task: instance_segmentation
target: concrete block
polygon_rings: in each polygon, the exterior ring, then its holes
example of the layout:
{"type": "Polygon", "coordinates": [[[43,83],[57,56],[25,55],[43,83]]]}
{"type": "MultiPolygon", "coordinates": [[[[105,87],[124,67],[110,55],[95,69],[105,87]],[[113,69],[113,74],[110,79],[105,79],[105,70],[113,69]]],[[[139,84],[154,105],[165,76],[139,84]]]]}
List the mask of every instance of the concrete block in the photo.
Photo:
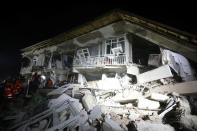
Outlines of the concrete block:
{"type": "Polygon", "coordinates": [[[151,93],[150,99],[162,102],[166,101],[170,98],[168,96],[158,93],[151,93]]]}
{"type": "Polygon", "coordinates": [[[141,109],[145,109],[154,110],[159,109],[160,105],[160,103],[156,101],[149,100],[144,98],[140,98],[139,100],[138,98],[138,108],[141,109]]]}

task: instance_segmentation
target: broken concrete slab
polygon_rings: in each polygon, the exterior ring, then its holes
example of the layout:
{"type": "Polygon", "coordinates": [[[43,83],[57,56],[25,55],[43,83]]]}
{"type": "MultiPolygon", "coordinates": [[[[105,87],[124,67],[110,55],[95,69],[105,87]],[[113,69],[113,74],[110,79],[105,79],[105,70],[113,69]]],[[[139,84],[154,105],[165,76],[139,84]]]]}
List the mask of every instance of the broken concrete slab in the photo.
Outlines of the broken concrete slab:
{"type": "Polygon", "coordinates": [[[167,93],[170,93],[175,92],[182,95],[195,95],[197,94],[197,90],[196,85],[197,85],[197,81],[188,81],[190,82],[179,83],[171,85],[167,85],[155,87],[151,92],[167,93]]]}
{"type": "Polygon", "coordinates": [[[172,77],[173,75],[171,71],[169,66],[168,65],[164,65],[164,66],[159,67],[155,69],[151,70],[141,74],[137,75],[137,82],[140,84],[152,81],[157,80],[164,78],[172,77]]]}
{"type": "Polygon", "coordinates": [[[155,110],[159,109],[160,105],[160,103],[156,101],[149,100],[144,98],[139,98],[138,101],[138,108],[141,109],[155,110]]]}

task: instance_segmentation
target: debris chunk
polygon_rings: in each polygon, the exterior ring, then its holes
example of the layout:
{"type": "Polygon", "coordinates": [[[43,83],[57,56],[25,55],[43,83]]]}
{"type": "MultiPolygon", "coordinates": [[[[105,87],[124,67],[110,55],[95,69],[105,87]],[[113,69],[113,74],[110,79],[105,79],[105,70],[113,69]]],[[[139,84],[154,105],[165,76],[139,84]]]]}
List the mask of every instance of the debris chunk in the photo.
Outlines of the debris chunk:
{"type": "Polygon", "coordinates": [[[168,96],[158,93],[151,93],[150,99],[151,98],[153,100],[159,101],[162,102],[166,101],[170,98],[168,96]]]}
{"type": "Polygon", "coordinates": [[[138,98],[138,108],[141,109],[147,109],[152,110],[159,109],[160,105],[160,103],[156,101],[149,100],[144,98],[140,98],[139,100],[138,98]]]}

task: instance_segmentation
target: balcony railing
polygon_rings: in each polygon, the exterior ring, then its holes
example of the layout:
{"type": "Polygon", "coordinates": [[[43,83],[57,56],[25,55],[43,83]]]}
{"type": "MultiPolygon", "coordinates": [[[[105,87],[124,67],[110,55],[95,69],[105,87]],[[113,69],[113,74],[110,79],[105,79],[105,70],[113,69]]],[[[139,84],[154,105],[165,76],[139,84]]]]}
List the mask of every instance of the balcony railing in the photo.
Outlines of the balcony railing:
{"type": "Polygon", "coordinates": [[[106,56],[94,57],[92,56],[81,59],[75,58],[73,61],[73,66],[76,67],[81,67],[86,66],[84,67],[91,66],[98,66],[113,65],[125,65],[126,63],[126,55],[122,55],[118,56],[106,56]]]}

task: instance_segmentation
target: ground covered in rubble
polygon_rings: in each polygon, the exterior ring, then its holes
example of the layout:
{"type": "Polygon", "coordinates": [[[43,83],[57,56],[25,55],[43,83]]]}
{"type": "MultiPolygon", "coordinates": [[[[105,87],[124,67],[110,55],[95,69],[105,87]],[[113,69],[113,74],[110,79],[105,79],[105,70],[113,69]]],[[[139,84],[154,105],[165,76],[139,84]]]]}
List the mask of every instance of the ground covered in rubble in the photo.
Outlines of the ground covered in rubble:
{"type": "Polygon", "coordinates": [[[136,131],[172,131],[176,130],[181,131],[186,131],[197,130],[197,126],[196,121],[197,121],[196,110],[197,105],[195,96],[184,96],[177,93],[164,93],[150,92],[155,86],[162,85],[164,81],[169,83],[173,83],[173,80],[163,80],[151,82],[139,85],[140,84],[131,84],[125,89],[123,85],[127,76],[120,78],[123,79],[121,83],[117,82],[117,79],[109,78],[112,83],[109,84],[107,78],[103,80],[87,82],[85,86],[80,84],[66,84],[56,89],[39,89],[30,97],[26,97],[22,94],[15,99],[7,100],[6,105],[2,106],[1,116],[1,130],[32,131],[40,131],[44,130],[48,131],[63,130],[78,130],[87,131],[85,130],[94,131],[98,130],[105,131],[110,131],[108,130],[117,131],[129,130],[136,131]],[[105,85],[109,88],[104,90],[105,85]],[[114,88],[111,88],[112,84],[114,88]]]}

